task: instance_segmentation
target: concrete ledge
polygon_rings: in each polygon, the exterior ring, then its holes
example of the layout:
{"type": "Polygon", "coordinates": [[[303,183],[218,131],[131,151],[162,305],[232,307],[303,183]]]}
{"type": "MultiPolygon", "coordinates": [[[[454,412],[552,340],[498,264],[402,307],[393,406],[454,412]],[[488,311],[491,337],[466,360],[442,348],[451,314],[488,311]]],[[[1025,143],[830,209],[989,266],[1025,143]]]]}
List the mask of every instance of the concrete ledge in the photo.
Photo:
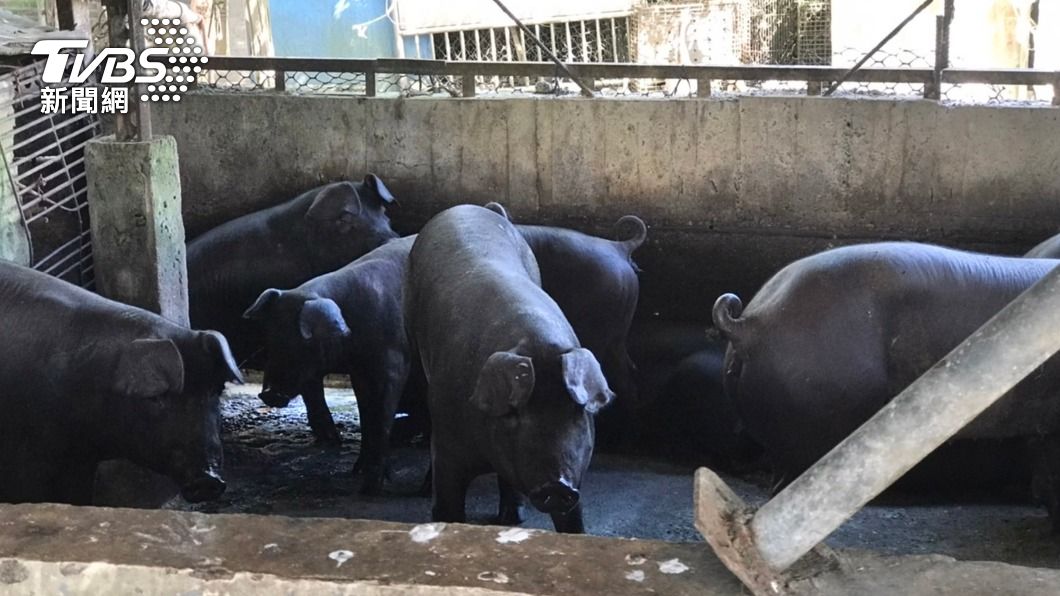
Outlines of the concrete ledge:
{"type": "MultiPolygon", "coordinates": [[[[673,543],[562,535],[542,531],[456,524],[405,524],[356,520],[236,515],[39,505],[0,505],[0,593],[15,596],[45,594],[199,594],[264,595],[355,594],[386,595],[591,594],[740,595],[748,593],[703,543],[673,543]]],[[[963,562],[937,555],[889,557],[858,551],[841,551],[839,570],[800,580],[787,588],[790,595],[903,595],[1060,594],[1060,571],[1029,568],[993,562],[963,562]]]]}
{"type": "Polygon", "coordinates": [[[741,586],[703,544],[608,539],[529,530],[455,524],[419,525],[354,520],[225,515],[43,505],[0,506],[0,592],[7,594],[111,594],[144,593],[309,594],[325,591],[336,594],[511,594],[741,594],[741,586]]]}

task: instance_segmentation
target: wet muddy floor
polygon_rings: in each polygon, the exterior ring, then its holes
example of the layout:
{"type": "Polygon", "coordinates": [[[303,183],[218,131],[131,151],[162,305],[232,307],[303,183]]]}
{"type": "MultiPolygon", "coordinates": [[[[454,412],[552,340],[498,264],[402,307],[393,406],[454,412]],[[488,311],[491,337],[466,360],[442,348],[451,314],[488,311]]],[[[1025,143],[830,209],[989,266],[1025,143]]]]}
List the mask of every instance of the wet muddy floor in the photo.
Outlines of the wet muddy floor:
{"type": "MultiPolygon", "coordinates": [[[[225,475],[230,487],[220,501],[194,506],[178,502],[176,508],[209,512],[268,514],[295,516],[363,518],[416,523],[430,520],[430,498],[418,494],[428,462],[427,446],[414,444],[394,450],[391,475],[385,496],[367,497],[359,494],[360,478],[350,474],[359,449],[359,426],[355,399],[349,389],[328,389],[327,400],[346,441],[340,448],[324,448],[314,444],[300,400],[283,409],[266,408],[256,397],[261,387],[250,384],[230,389],[223,403],[225,418],[225,475]]],[[[1045,510],[1031,505],[983,498],[959,503],[890,497],[888,501],[867,507],[828,540],[834,547],[868,549],[890,554],[946,554],[962,560],[994,560],[1030,566],[1060,568],[1060,537],[1051,536],[1045,510]]],[[[700,541],[692,522],[692,466],[671,464],[657,459],[597,454],[582,488],[588,532],[599,535],[680,541],[700,541]]],[[[472,485],[467,508],[470,523],[488,523],[496,510],[495,479],[483,476],[472,485]]],[[[767,499],[766,478],[727,478],[734,490],[750,502],[759,503],[767,499]]],[[[526,527],[551,528],[548,516],[529,510],[526,527]]]]}

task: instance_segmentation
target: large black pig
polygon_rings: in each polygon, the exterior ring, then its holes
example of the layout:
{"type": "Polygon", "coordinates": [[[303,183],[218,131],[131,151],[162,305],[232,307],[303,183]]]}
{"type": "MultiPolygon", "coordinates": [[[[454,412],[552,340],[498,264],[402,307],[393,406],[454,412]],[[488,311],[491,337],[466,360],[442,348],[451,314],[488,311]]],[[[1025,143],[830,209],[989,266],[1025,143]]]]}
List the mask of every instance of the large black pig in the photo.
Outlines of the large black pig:
{"type": "Polygon", "coordinates": [[[1028,251],[1024,256],[1028,258],[1052,258],[1050,259],[1060,258],[1060,234],[1058,234],[1046,239],[1028,251]]]}
{"type": "MultiPolygon", "coordinates": [[[[574,329],[582,345],[596,356],[610,385],[620,400],[633,403],[636,391],[632,376],[632,364],[627,351],[627,339],[639,297],[639,281],[632,254],[647,238],[647,227],[639,217],[627,215],[619,219],[614,228],[623,239],[614,241],[559,227],[530,225],[516,226],[530,247],[539,266],[542,287],[557,303],[574,329]]],[[[507,216],[500,204],[493,203],[486,206],[507,216]]]]}
{"type": "Polygon", "coordinates": [[[215,228],[189,242],[187,248],[191,326],[200,329],[215,329],[225,334],[239,363],[244,362],[264,345],[264,337],[254,323],[243,318],[244,311],[265,289],[294,287],[316,276],[338,269],[396,236],[384,208],[395,199],[379,178],[369,173],[360,183],[338,182],[315,188],[285,203],[240,217],[215,228]]]}
{"type": "MultiPolygon", "coordinates": [[[[360,370],[362,392],[409,371],[396,352],[407,353],[407,342],[397,337],[404,324],[400,312],[391,312],[402,299],[405,265],[413,240],[400,239],[371,252],[344,269],[309,281],[292,292],[269,288],[243,316],[258,320],[266,329],[268,347],[278,355],[267,359],[265,388],[261,396],[267,405],[282,408],[301,393],[314,434],[324,444],[341,440],[323,397],[322,377],[327,374],[360,370]],[[344,341],[343,356],[325,355],[318,341],[308,341],[300,336],[298,313],[307,300],[329,300],[336,302],[347,327],[369,330],[344,341]],[[286,305],[281,313],[270,306],[282,298],[286,305]],[[374,353],[389,355],[385,361],[374,353]],[[359,366],[352,359],[365,360],[359,366]],[[391,363],[399,370],[388,370],[391,363]],[[394,300],[380,298],[389,294],[394,300]]],[[[646,225],[636,216],[623,216],[615,226],[623,240],[614,241],[556,227],[516,225],[538,259],[543,289],[558,303],[582,343],[596,355],[611,386],[626,388],[617,395],[628,404],[635,398],[626,341],[639,293],[639,279],[630,255],[646,238],[646,225]]],[[[368,445],[387,440],[391,423],[377,429],[377,414],[394,411],[389,397],[380,401],[368,396],[368,418],[362,418],[366,458],[358,461],[358,468],[370,472],[362,489],[374,493],[380,487],[372,471],[379,452],[368,445]],[[375,410],[375,403],[386,404],[382,410],[375,410]]],[[[407,386],[404,402],[418,413],[426,410],[417,403],[425,398],[416,394],[422,374],[416,374],[407,386]]],[[[502,206],[492,202],[487,207],[508,217],[502,206]]],[[[388,395],[394,386],[387,382],[388,395]]]]}
{"type": "Polygon", "coordinates": [[[405,298],[405,319],[429,383],[428,396],[432,420],[433,520],[464,522],[466,490],[474,476],[496,470],[501,494],[500,519],[504,524],[520,522],[523,494],[537,509],[550,514],[558,532],[584,532],[579,487],[593,451],[595,413],[614,398],[595,357],[580,345],[572,327],[555,301],[541,289],[539,268],[527,242],[505,217],[482,207],[466,205],[449,208],[431,220],[420,233],[410,255],[405,298]]]}
{"type": "MultiPolygon", "coordinates": [[[[1006,305],[1057,265],[1057,261],[976,254],[916,243],[878,243],[834,249],[793,262],[770,279],[744,309],[738,297],[727,293],[716,301],[712,320],[730,343],[726,357],[725,390],[735,400],[745,426],[784,478],[789,481],[826,453],[1006,305]]],[[[1055,435],[1060,426],[1060,400],[1055,397],[1060,384],[1060,360],[1053,358],[961,431],[956,439],[1029,439],[1042,448],[1055,449],[1055,435]]],[[[1041,478],[1054,524],[1060,511],[1056,488],[1060,479],[1060,460],[1051,456],[1041,478]]]]}
{"type": "Polygon", "coordinates": [[[90,504],[96,465],[103,460],[126,459],[169,477],[178,484],[185,499],[194,502],[214,499],[223,492],[219,397],[227,380],[242,381],[224,336],[213,331],[191,331],[146,311],[114,302],[41,273],[0,260],[0,450],[0,501],[15,502],[57,501],[78,504],[90,504]]]}
{"type": "MultiPolygon", "coordinates": [[[[597,424],[599,431],[597,442],[604,440],[613,445],[629,437],[636,407],[636,387],[633,377],[634,366],[628,354],[627,340],[639,298],[639,278],[631,254],[645,242],[648,228],[638,216],[625,215],[616,222],[615,229],[621,240],[611,240],[560,227],[529,225],[516,226],[532,250],[539,266],[542,288],[555,300],[574,329],[582,345],[596,356],[609,383],[617,397],[615,405],[602,412],[597,424]]],[[[488,203],[486,207],[510,219],[505,209],[499,203],[488,203]]]]}
{"type": "Polygon", "coordinates": [[[310,425],[316,435],[337,443],[339,435],[324,399],[323,378],[330,373],[348,374],[356,395],[362,426],[362,449],[356,468],[365,474],[362,492],[373,495],[382,488],[390,431],[399,402],[408,381],[413,357],[408,343],[402,309],[403,289],[408,258],[415,236],[390,241],[343,268],[313,279],[292,290],[267,289],[246,313],[246,317],[260,321],[265,330],[268,354],[262,400],[271,407],[283,407],[300,394],[304,399],[310,425]]]}

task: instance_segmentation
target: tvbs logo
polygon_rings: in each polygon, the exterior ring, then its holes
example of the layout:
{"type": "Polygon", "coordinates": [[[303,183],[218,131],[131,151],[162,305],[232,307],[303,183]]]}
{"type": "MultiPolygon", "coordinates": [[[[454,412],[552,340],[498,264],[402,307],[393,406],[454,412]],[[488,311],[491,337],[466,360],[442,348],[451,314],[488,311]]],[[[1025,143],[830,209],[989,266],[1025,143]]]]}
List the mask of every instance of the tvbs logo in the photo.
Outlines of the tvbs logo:
{"type": "Polygon", "coordinates": [[[130,85],[144,85],[140,101],[178,101],[202,70],[199,64],[208,60],[202,53],[202,48],[179,19],[143,19],[147,40],[155,45],[138,54],[129,48],[106,48],[93,57],[88,58],[88,40],[41,40],[36,43],[30,53],[47,57],[42,74],[41,113],[126,113],[128,109],[128,94],[130,85]]]}
{"type": "Polygon", "coordinates": [[[41,81],[48,84],[82,84],[88,81],[92,74],[99,72],[99,83],[106,85],[112,85],[136,83],[147,84],[158,83],[164,79],[166,70],[164,58],[170,51],[166,48],[152,48],[144,50],[138,57],[133,50],[126,48],[105,48],[86,66],[84,65],[89,42],[85,40],[41,40],[36,43],[31,52],[35,55],[47,55],[41,81]],[[65,76],[71,57],[69,50],[76,51],[72,55],[73,63],[69,76],[65,76]],[[136,62],[142,67],[144,74],[137,76],[136,62]]]}

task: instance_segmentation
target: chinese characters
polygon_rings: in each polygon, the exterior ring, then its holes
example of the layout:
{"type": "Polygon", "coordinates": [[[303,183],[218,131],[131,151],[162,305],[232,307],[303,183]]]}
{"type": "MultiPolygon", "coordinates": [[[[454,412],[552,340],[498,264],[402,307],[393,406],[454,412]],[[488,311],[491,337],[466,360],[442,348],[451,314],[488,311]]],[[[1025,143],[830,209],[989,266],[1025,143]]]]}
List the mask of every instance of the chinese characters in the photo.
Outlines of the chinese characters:
{"type": "Polygon", "coordinates": [[[79,86],[70,88],[66,87],[41,87],[41,114],[87,113],[96,114],[123,114],[128,112],[128,95],[129,89],[124,87],[105,87],[79,86]]]}

